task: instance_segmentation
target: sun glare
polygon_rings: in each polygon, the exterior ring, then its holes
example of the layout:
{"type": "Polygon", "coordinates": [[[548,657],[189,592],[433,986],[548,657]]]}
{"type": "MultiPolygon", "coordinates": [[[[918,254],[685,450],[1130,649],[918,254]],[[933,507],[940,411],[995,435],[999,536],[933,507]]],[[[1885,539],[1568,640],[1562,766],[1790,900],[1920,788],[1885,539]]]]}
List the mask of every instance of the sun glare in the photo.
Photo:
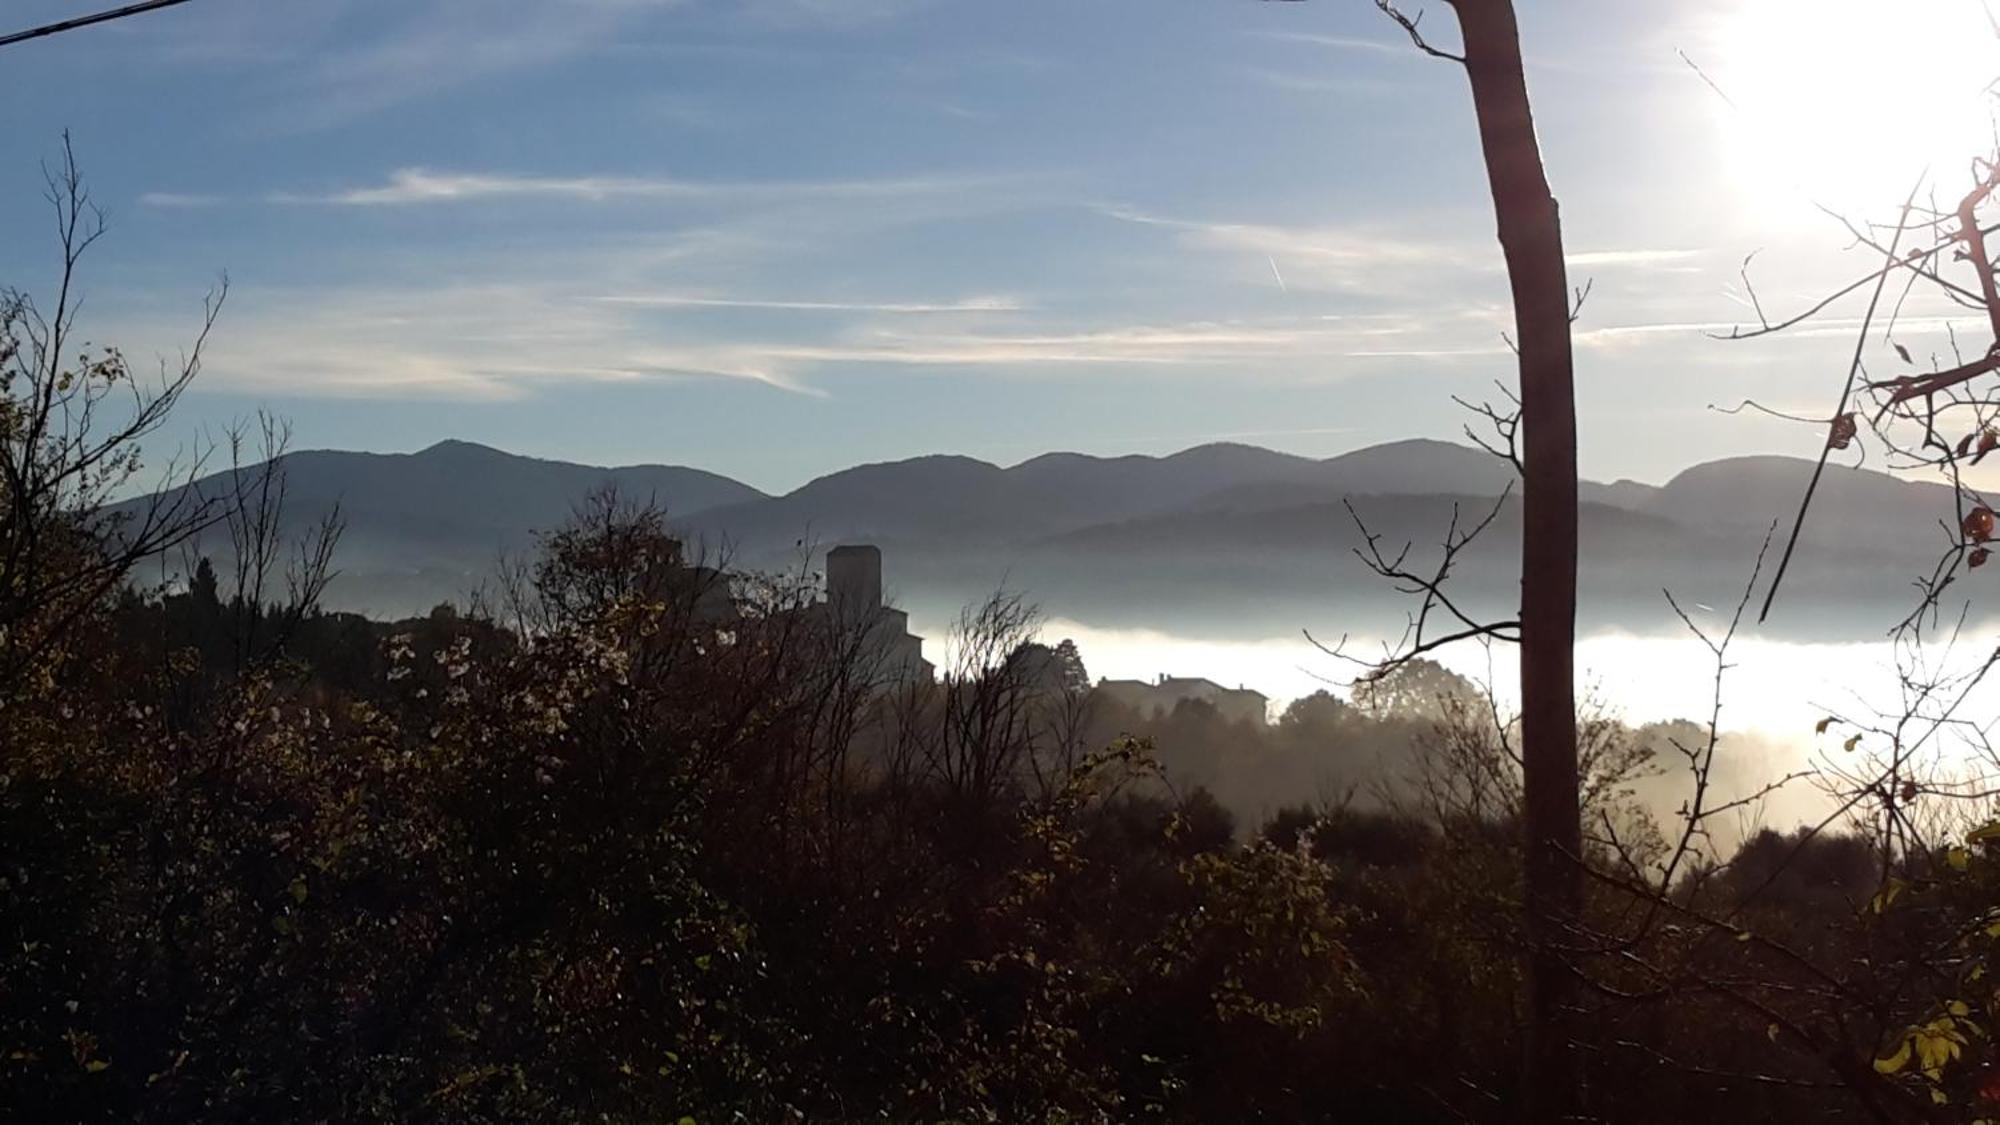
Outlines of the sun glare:
{"type": "Polygon", "coordinates": [[[1721,27],[1714,67],[1699,59],[1735,107],[1728,114],[1731,157],[1754,207],[1797,206],[1802,197],[1842,209],[1875,213],[1899,203],[1925,168],[1946,189],[1957,183],[1972,157],[1992,152],[1996,103],[1987,90],[2000,74],[2000,41],[1979,0],[1747,0],[1721,27]]]}

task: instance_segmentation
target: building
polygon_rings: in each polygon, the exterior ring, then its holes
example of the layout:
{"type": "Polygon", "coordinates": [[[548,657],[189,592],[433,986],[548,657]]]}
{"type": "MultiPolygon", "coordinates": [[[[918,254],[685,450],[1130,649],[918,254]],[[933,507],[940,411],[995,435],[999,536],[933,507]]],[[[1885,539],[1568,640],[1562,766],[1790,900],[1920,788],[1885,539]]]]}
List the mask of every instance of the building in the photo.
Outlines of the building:
{"type": "Polygon", "coordinates": [[[1205,678],[1178,677],[1162,674],[1156,683],[1134,680],[1101,680],[1095,690],[1106,698],[1130,708],[1146,718],[1163,718],[1184,702],[1197,701],[1210,705],[1227,720],[1262,727],[1268,724],[1269,700],[1265,695],[1247,687],[1228,689],[1205,678]]]}
{"type": "Polygon", "coordinates": [[[826,560],[826,616],[841,636],[856,638],[859,665],[885,685],[933,682],[936,674],[935,666],[923,656],[923,639],[910,632],[907,612],[883,604],[882,553],[873,545],[842,545],[829,551],[826,560]]]}

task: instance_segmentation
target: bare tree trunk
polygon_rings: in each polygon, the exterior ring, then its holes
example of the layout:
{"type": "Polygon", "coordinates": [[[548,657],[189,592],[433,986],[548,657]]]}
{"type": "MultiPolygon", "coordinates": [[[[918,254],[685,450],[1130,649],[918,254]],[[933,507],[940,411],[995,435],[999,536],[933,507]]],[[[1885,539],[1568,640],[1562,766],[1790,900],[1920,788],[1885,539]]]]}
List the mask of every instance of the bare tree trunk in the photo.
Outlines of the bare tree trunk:
{"type": "Polygon", "coordinates": [[[1527,913],[1530,942],[1529,982],[1531,1010],[1525,1076],[1530,1121],[1557,1121],[1570,1114],[1578,1093],[1570,1046],[1570,979],[1557,948],[1581,899],[1580,840],[1573,662],[1577,553],[1577,474],[1570,301],[1558,211],[1540,158],[1523,69],[1513,0],[1452,0],[1461,22],[1469,78],[1513,297],[1519,364],[1524,487],[1520,673],[1522,696],[1527,913]]]}

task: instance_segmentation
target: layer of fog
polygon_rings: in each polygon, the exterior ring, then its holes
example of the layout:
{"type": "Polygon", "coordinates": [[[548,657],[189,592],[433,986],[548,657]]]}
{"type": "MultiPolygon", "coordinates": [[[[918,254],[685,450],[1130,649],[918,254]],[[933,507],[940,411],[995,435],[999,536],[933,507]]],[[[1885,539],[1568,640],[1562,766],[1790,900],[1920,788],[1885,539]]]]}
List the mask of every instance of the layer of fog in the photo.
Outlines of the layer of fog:
{"type": "MultiPolygon", "coordinates": [[[[1747,632],[1732,643],[1723,680],[1714,798],[1720,802],[1745,796],[1791,773],[1840,771],[1873,749],[1874,735],[1848,750],[1847,739],[1857,728],[1904,712],[1907,697],[1894,646],[1887,642],[1812,643],[1767,639],[1747,632]],[[1841,720],[1822,733],[1815,728],[1830,715],[1841,720]]],[[[1074,639],[1092,678],[1155,680],[1162,676],[1204,677],[1227,687],[1251,687],[1269,696],[1274,720],[1291,701],[1321,690],[1345,697],[1360,667],[1329,656],[1300,635],[1253,640],[1213,639],[1154,630],[1101,627],[1058,616],[1044,621],[1040,634],[1046,642],[1074,639]]],[[[1632,728],[1683,721],[1706,728],[1717,691],[1716,656],[1694,635],[1650,636],[1608,631],[1583,636],[1577,647],[1579,689],[1632,728]]],[[[1823,818],[1834,806],[1833,782],[1808,778],[1792,782],[1716,829],[1730,837],[1761,827],[1785,828],[1823,818]]],[[[1511,647],[1464,644],[1437,653],[1439,663],[1489,688],[1506,708],[1518,698],[1511,647]]],[[[1923,670],[1930,677],[1973,668],[2000,644],[2000,631],[1961,637],[1949,655],[1932,654],[1923,670]]],[[[1642,796],[1662,818],[1670,818],[1688,792],[1685,767],[1662,757],[1663,775],[1642,786],[1642,796]]],[[[1960,740],[1938,738],[1923,748],[1930,765],[1958,777],[1991,769],[1960,740]]],[[[1991,715],[2000,701],[2000,685],[1983,685],[1967,699],[1961,715],[1991,715]]],[[[918,620],[912,626],[934,639],[950,635],[943,622],[918,620]]],[[[1382,651],[1379,641],[1349,641],[1347,650],[1362,658],[1382,651]]],[[[1719,627],[1712,610],[1690,609],[1701,624],[1719,627]]],[[[949,644],[933,639],[929,651],[949,659],[949,644]]]]}

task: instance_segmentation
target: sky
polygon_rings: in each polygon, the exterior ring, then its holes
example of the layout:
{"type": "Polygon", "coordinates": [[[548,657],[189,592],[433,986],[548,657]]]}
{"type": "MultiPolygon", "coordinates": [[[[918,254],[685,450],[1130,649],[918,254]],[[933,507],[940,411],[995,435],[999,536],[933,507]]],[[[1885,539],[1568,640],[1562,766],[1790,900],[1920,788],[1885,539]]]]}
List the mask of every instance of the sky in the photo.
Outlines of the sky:
{"type": "MultiPolygon", "coordinates": [[[[1512,374],[1505,279],[1463,73],[1418,53],[1367,0],[733,0],[196,0],[179,8],[0,50],[9,143],[0,154],[0,284],[45,292],[54,251],[41,174],[67,129],[111,231],[86,261],[86,335],[142,358],[176,355],[197,328],[203,294],[226,273],[230,294],[202,375],[169,438],[184,441],[262,408],[290,418],[298,447],[409,451],[452,437],[567,461],[698,465],[776,492],[850,465],[947,451],[1010,464],[1050,450],[1153,454],[1233,440],[1319,457],[1398,437],[1455,437],[1469,418],[1452,398],[1487,399],[1512,374]]],[[[1711,338],[1755,319],[1743,266],[1766,313],[1790,312],[1871,267],[1815,202],[1859,214],[1889,214],[1925,169],[1949,193],[1992,126],[1980,89],[2000,68],[2000,50],[1970,0],[1677,0],[1673,5],[1536,0],[1522,14],[1531,89],[1577,285],[1592,286],[1576,330],[1583,475],[1656,481],[1718,455],[1816,452],[1823,429],[1712,409],[1748,399],[1826,417],[1853,349],[1853,302],[1798,331],[1749,343],[1711,338]]],[[[1924,364],[1980,327],[1916,302],[1897,336],[1924,364]]],[[[78,14],[99,4],[15,0],[0,7],[0,30],[78,14]]],[[[1430,3],[1424,28],[1453,46],[1450,8],[1430,3]]]]}

